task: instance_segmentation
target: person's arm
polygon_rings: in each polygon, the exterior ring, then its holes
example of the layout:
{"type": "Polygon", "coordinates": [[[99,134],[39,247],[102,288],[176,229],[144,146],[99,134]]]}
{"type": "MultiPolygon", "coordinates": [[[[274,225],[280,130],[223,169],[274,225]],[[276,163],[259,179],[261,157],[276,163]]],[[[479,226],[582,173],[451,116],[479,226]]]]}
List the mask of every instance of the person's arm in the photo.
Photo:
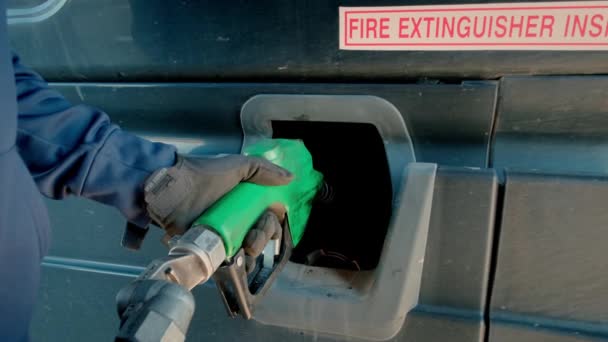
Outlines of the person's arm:
{"type": "Polygon", "coordinates": [[[17,92],[19,118],[18,125],[17,146],[20,154],[31,173],[41,192],[49,198],[60,199],[70,195],[81,196],[115,207],[131,222],[142,227],[146,226],[150,221],[145,205],[143,191],[143,182],[156,170],[174,165],[176,161],[176,149],[170,145],[151,142],[124,131],[119,127],[111,122],[107,114],[96,108],[81,104],[75,105],[69,102],[57,91],[50,89],[42,77],[22,64],[18,56],[13,54],[13,63],[17,92]]]}
{"type": "MultiPolygon", "coordinates": [[[[50,89],[42,77],[20,63],[18,56],[13,54],[13,63],[17,92],[19,118],[18,122],[17,145],[20,154],[42,193],[52,199],[61,199],[71,195],[85,197],[117,208],[132,223],[143,228],[150,223],[156,223],[167,232],[167,237],[183,233],[200,214],[239,183],[244,181],[265,185],[283,185],[291,182],[293,174],[263,158],[234,155],[217,158],[195,158],[178,155],[174,146],[152,142],[124,131],[111,122],[107,114],[92,106],[71,104],[57,91],[50,89]]],[[[270,212],[261,216],[259,222],[249,232],[243,245],[248,256],[248,270],[254,259],[261,254],[268,240],[276,237],[280,229],[279,217],[270,212]]]]}

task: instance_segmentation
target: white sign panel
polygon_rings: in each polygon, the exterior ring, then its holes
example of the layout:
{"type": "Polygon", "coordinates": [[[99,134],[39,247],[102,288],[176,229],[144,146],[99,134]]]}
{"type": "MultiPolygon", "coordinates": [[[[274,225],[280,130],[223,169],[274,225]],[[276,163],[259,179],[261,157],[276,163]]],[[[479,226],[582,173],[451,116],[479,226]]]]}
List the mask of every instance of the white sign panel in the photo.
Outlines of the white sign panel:
{"type": "Polygon", "coordinates": [[[347,50],[608,50],[608,1],[576,1],[574,2],[549,2],[460,5],[405,6],[391,7],[339,7],[340,24],[339,37],[340,49],[347,50]]]}

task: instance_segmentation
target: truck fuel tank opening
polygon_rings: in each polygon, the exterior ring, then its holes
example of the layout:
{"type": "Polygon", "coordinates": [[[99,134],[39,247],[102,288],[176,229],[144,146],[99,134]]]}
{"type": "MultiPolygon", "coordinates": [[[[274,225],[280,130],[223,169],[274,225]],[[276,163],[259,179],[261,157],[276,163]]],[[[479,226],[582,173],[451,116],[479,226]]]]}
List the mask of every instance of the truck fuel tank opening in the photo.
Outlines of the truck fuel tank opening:
{"type": "Polygon", "coordinates": [[[290,260],[296,263],[338,269],[361,270],[371,270],[377,266],[382,250],[392,211],[392,187],[384,143],[376,127],[372,124],[347,122],[287,121],[272,121],[273,138],[301,139],[312,155],[314,168],[323,174],[325,182],[319,191],[314,202],[306,230],[301,242],[294,250],[290,260]]]}

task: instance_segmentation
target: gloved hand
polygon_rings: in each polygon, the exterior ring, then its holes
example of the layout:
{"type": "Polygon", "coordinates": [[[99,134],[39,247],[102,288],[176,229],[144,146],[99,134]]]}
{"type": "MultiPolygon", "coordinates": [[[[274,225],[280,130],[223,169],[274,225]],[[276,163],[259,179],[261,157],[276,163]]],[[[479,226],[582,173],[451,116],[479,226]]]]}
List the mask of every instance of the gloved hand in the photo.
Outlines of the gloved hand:
{"type": "MultiPolygon", "coordinates": [[[[144,187],[144,195],[148,213],[153,220],[166,231],[165,241],[176,235],[182,235],[198,217],[215,202],[241,182],[250,182],[262,185],[286,185],[292,180],[292,173],[262,158],[239,155],[232,155],[217,157],[187,157],[178,155],[176,164],[169,168],[163,168],[153,173],[146,181],[144,187]]],[[[250,230],[244,241],[244,250],[251,259],[260,255],[269,240],[280,237],[281,229],[281,222],[284,217],[284,208],[272,208],[261,216],[254,228],[250,230]]],[[[252,261],[248,260],[248,266],[252,261]]]]}
{"type": "Polygon", "coordinates": [[[246,271],[249,273],[254,270],[257,257],[261,255],[265,247],[270,240],[280,240],[282,237],[282,225],[280,221],[282,221],[284,217],[284,212],[278,216],[276,210],[267,209],[260,217],[253,228],[247,234],[243,242],[243,246],[245,254],[246,264],[246,271]]]}

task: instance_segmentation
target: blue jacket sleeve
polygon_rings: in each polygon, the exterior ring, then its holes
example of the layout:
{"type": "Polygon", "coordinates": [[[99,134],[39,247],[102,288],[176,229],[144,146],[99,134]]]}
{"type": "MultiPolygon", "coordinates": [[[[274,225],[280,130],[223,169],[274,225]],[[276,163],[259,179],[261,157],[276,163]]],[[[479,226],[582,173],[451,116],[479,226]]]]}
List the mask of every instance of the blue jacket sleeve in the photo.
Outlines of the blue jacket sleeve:
{"type": "Polygon", "coordinates": [[[72,105],[58,92],[48,87],[47,83],[37,74],[23,65],[17,55],[13,54],[13,63],[17,92],[19,117],[18,122],[17,147],[22,158],[28,167],[41,193],[49,198],[60,199],[70,195],[80,196],[115,207],[131,222],[144,228],[150,221],[144,207],[142,183],[155,169],[175,164],[176,150],[172,145],[151,142],[124,131],[111,122],[107,114],[98,109],[85,105],[72,105]]]}

